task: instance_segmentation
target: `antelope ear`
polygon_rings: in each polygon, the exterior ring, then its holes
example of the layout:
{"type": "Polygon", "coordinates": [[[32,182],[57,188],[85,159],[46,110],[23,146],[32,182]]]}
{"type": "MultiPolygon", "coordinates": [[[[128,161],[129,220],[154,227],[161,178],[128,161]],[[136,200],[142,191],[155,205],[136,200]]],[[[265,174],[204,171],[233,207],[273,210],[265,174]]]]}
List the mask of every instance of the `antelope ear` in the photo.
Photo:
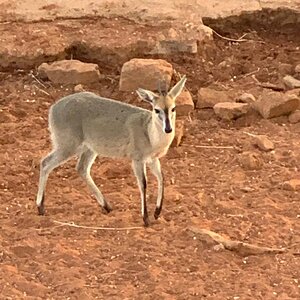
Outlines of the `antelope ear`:
{"type": "Polygon", "coordinates": [[[172,88],[168,93],[168,94],[171,98],[175,99],[179,96],[183,89],[186,81],[186,76],[184,75],[176,85],[172,87],[172,88]]]}
{"type": "Polygon", "coordinates": [[[148,90],[147,90],[140,88],[137,90],[136,91],[139,97],[143,100],[152,103],[150,104],[154,104],[155,99],[159,98],[158,97],[158,95],[148,90]]]}

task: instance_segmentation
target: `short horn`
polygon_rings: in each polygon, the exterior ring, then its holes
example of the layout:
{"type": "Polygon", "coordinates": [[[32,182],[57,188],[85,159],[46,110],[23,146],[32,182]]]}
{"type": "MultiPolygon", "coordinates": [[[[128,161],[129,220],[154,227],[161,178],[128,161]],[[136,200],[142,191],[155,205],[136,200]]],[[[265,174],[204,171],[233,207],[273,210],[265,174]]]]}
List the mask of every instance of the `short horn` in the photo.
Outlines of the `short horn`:
{"type": "Polygon", "coordinates": [[[164,79],[163,83],[164,81],[164,87],[163,92],[164,90],[164,95],[167,95],[169,88],[167,81],[164,79]]]}
{"type": "Polygon", "coordinates": [[[162,94],[161,87],[161,80],[158,80],[158,85],[157,89],[159,94],[161,95],[162,94]]]}
{"type": "Polygon", "coordinates": [[[161,81],[160,79],[159,84],[159,91],[160,95],[164,95],[163,96],[167,95],[168,91],[168,88],[166,80],[165,79],[161,81]]]}

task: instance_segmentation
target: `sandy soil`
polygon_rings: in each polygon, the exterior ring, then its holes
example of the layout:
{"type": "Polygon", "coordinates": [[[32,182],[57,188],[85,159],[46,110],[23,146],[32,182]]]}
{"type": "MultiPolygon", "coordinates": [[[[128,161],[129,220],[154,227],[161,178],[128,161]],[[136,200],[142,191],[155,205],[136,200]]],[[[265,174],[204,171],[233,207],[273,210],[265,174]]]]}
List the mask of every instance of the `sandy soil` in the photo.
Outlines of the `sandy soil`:
{"type": "Polygon", "coordinates": [[[229,0],[225,1],[221,0],[213,0],[207,1],[191,0],[187,1],[183,0],[109,0],[102,1],[82,0],[49,0],[45,2],[44,0],[25,0],[21,1],[11,0],[0,0],[0,21],[17,20],[34,21],[41,20],[53,20],[59,18],[80,18],[86,16],[90,16],[112,17],[121,16],[136,21],[153,21],[156,23],[171,20],[180,22],[198,22],[203,17],[225,17],[233,15],[238,15],[244,12],[252,12],[267,8],[277,9],[278,8],[288,8],[300,11],[300,0],[229,0]]]}
{"type": "MultiPolygon", "coordinates": [[[[219,121],[210,110],[195,110],[187,124],[187,130],[181,147],[171,149],[162,162],[166,180],[166,199],[161,218],[146,229],[110,231],[59,226],[53,221],[74,222],[81,225],[118,227],[141,226],[139,195],[128,161],[113,161],[103,158],[97,159],[92,171],[95,181],[115,208],[108,216],[103,213],[74,169],[75,159],[51,174],[47,190],[46,216],[38,217],[34,201],[37,189],[39,159],[51,149],[47,127],[47,117],[49,106],[60,97],[71,93],[74,86],[53,86],[46,82],[43,88],[50,96],[40,90],[41,86],[25,71],[21,70],[9,73],[0,73],[0,142],[1,173],[0,194],[0,299],[248,299],[300,299],[300,257],[291,253],[299,252],[300,214],[299,192],[285,191],[280,187],[283,181],[299,177],[300,145],[300,124],[290,125],[285,117],[264,121],[254,113],[232,122],[219,121]],[[215,248],[212,243],[202,241],[190,229],[195,226],[212,230],[230,238],[266,246],[288,248],[291,252],[275,255],[241,256],[234,252],[215,248]],[[275,151],[266,154],[254,147],[249,136],[245,132],[267,135],[275,144],[275,151]],[[245,151],[255,152],[264,163],[260,170],[248,170],[241,167],[238,156],[245,151]],[[234,149],[208,149],[196,147],[201,145],[232,146],[234,149]]],[[[278,82],[280,65],[299,63],[299,35],[294,31],[283,33],[272,28],[252,28],[239,24],[233,29],[228,28],[221,33],[237,37],[250,30],[252,38],[266,43],[250,42],[234,44],[221,40],[198,55],[167,58],[178,71],[188,75],[188,86],[195,99],[199,87],[211,85],[240,92],[249,90],[257,96],[262,92],[248,73],[258,70],[255,74],[260,81],[278,82]],[[225,60],[229,63],[225,70],[218,64],[225,60]]],[[[102,71],[105,76],[99,84],[84,87],[101,95],[141,105],[133,94],[118,92],[119,71],[103,67],[102,71]]],[[[22,30],[17,26],[11,26],[12,30],[3,31],[3,37],[15,35],[16,41],[31,25],[22,24],[22,30]]],[[[156,182],[149,174],[149,210],[154,210],[156,182]]],[[[54,43],[60,43],[60,38],[56,31],[51,30],[53,23],[43,23],[36,26],[48,27],[48,37],[54,43]]],[[[83,20],[86,35],[97,38],[97,32],[88,28],[94,23],[83,20]]],[[[70,22],[59,28],[61,32],[73,30],[70,22]]],[[[28,40],[38,37],[27,35],[28,40]]]]}

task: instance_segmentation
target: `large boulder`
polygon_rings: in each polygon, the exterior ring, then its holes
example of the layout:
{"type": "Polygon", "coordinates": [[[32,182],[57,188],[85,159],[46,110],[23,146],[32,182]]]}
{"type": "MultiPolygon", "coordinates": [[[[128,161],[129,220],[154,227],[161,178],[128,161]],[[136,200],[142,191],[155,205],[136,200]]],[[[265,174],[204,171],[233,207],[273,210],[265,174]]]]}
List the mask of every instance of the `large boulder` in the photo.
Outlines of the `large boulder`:
{"type": "Polygon", "coordinates": [[[43,78],[47,78],[51,81],[56,84],[71,84],[90,83],[99,81],[100,75],[99,68],[97,64],[89,63],[84,63],[78,60],[60,60],[62,61],[57,61],[49,64],[45,63],[41,64],[38,68],[39,75],[43,78]]]}
{"type": "Polygon", "coordinates": [[[298,80],[295,78],[289,75],[286,75],[283,79],[284,84],[290,89],[299,88],[300,88],[300,80],[298,80]]]}
{"type": "Polygon", "coordinates": [[[172,27],[166,31],[161,32],[157,37],[156,43],[154,47],[150,52],[150,54],[160,54],[169,55],[181,53],[187,53],[194,54],[198,52],[198,45],[202,46],[208,42],[213,41],[213,32],[211,28],[202,24],[194,25],[196,24],[189,24],[189,26],[183,30],[180,28],[174,28],[172,27]]]}
{"type": "Polygon", "coordinates": [[[298,110],[294,112],[289,115],[289,119],[288,117],[290,123],[296,123],[300,122],[300,110],[298,110]]]}
{"type": "Polygon", "coordinates": [[[185,90],[177,97],[176,102],[176,112],[177,116],[187,116],[190,112],[194,110],[194,103],[192,99],[192,97],[189,91],[187,90],[185,90]]]}
{"type": "Polygon", "coordinates": [[[213,108],[217,103],[228,102],[234,102],[234,99],[225,91],[220,91],[210,88],[200,88],[198,92],[198,98],[196,106],[198,108],[213,108]]]}
{"type": "Polygon", "coordinates": [[[287,115],[295,111],[299,107],[300,103],[300,99],[296,95],[292,94],[285,94],[277,92],[266,92],[262,94],[261,99],[253,104],[253,106],[265,119],[282,116],[283,115],[287,115]]]}
{"type": "Polygon", "coordinates": [[[216,115],[225,120],[232,120],[237,118],[247,113],[249,109],[249,104],[245,103],[225,102],[223,103],[217,103],[213,108],[216,115]]]}
{"type": "Polygon", "coordinates": [[[168,39],[165,39],[158,41],[156,45],[152,51],[151,50],[150,54],[163,54],[168,55],[172,54],[185,53],[189,53],[193,54],[197,53],[198,48],[197,47],[197,40],[193,39],[194,40],[184,40],[168,39]]]}
{"type": "Polygon", "coordinates": [[[171,79],[173,72],[173,68],[171,64],[164,60],[160,59],[139,59],[135,58],[125,63],[122,68],[119,86],[120,91],[134,91],[140,88],[151,90],[157,90],[159,81],[165,81],[166,85],[170,86],[171,79]]]}

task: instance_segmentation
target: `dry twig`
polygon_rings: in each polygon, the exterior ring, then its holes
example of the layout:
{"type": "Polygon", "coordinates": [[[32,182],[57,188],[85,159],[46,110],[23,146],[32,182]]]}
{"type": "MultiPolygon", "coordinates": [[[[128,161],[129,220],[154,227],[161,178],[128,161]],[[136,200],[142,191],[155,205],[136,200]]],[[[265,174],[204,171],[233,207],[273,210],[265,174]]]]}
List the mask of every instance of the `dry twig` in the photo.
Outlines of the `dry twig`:
{"type": "Polygon", "coordinates": [[[255,134],[249,133],[244,131],[243,133],[251,137],[257,137],[257,135],[255,134]]]}
{"type": "Polygon", "coordinates": [[[212,28],[213,33],[214,33],[219,37],[225,40],[233,42],[242,42],[251,41],[247,39],[243,39],[247,34],[247,33],[241,36],[240,38],[236,39],[228,38],[223,36],[217,32],[213,29],[212,28]]]}
{"type": "MultiPolygon", "coordinates": [[[[286,89],[283,86],[277,85],[267,82],[265,82],[263,83],[258,80],[254,74],[255,72],[254,73],[252,72],[251,76],[258,85],[259,86],[264,88],[271,89],[275,91],[283,91],[286,89]]],[[[250,73],[249,74],[250,76],[250,73]]]]}
{"type": "Polygon", "coordinates": [[[242,76],[242,78],[245,78],[254,74],[260,71],[260,67],[258,67],[258,69],[251,72],[247,73],[242,76]]]}
{"type": "Polygon", "coordinates": [[[38,85],[33,84],[34,87],[41,92],[49,96],[51,96],[49,93],[42,89],[37,86],[38,85]]]}
{"type": "Polygon", "coordinates": [[[53,220],[53,222],[61,225],[62,226],[67,226],[71,227],[80,228],[96,230],[111,230],[116,231],[129,230],[133,230],[142,229],[145,227],[122,227],[118,228],[112,227],[96,227],[90,226],[78,225],[73,222],[67,223],[69,222],[64,222],[53,220]]]}
{"type": "Polygon", "coordinates": [[[268,82],[266,83],[258,83],[259,86],[264,88],[271,89],[275,91],[283,91],[286,89],[282,86],[276,85],[268,82]]]}
{"type": "Polygon", "coordinates": [[[255,74],[252,74],[251,76],[254,81],[259,84],[260,84],[260,81],[256,78],[255,74]]]}
{"type": "Polygon", "coordinates": [[[232,251],[236,251],[239,254],[244,256],[253,255],[272,253],[272,254],[285,253],[287,252],[287,249],[283,248],[272,248],[261,246],[259,246],[247,243],[240,241],[236,241],[228,239],[227,239],[216,233],[212,231],[205,229],[201,229],[193,227],[191,229],[194,233],[199,234],[200,238],[204,239],[210,238],[214,241],[218,243],[223,245],[225,249],[232,251]]]}
{"type": "Polygon", "coordinates": [[[46,84],[44,84],[32,73],[30,73],[30,76],[38,83],[44,88],[48,88],[44,85],[46,84]]]}
{"type": "MultiPolygon", "coordinates": [[[[105,77],[106,79],[107,77],[108,81],[109,79],[112,84],[116,82],[118,80],[112,77],[114,76],[110,75],[106,75],[105,77]]],[[[115,77],[117,77],[116,75],[115,77]]]]}
{"type": "MultiPolygon", "coordinates": [[[[194,145],[195,148],[213,149],[234,149],[234,147],[232,146],[221,146],[205,145],[194,145]]],[[[184,145],[189,146],[186,144],[181,144],[184,145]]]]}
{"type": "MultiPolygon", "coordinates": [[[[117,274],[117,271],[112,271],[114,272],[102,273],[99,275],[97,276],[105,277],[103,276],[108,276],[117,274]]],[[[95,288],[99,288],[99,285],[85,284],[84,286],[86,287],[95,288]]]]}

